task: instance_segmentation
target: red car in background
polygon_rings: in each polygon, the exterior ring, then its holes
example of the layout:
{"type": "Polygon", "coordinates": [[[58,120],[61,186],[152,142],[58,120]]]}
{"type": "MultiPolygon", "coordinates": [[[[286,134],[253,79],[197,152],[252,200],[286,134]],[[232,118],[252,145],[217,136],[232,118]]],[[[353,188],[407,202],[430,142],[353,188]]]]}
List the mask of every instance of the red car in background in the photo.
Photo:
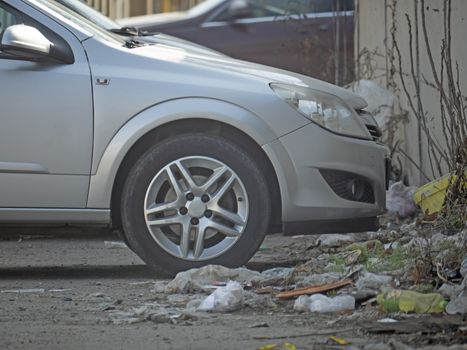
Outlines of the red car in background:
{"type": "Polygon", "coordinates": [[[354,49],[354,0],[207,0],[187,11],[167,13],[129,18],[119,22],[126,26],[131,26],[149,33],[159,32],[168,34],[206,46],[236,58],[268,65],[300,73],[341,85],[350,82],[354,76],[353,67],[354,49]]]}

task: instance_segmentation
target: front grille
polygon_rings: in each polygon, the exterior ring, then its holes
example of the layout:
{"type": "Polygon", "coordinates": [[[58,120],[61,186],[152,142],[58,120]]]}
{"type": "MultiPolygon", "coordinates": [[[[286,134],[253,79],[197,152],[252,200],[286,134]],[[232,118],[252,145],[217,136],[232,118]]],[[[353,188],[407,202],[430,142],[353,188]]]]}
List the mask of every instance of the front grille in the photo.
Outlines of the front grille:
{"type": "Polygon", "coordinates": [[[382,133],[378,126],[373,125],[365,124],[370,134],[375,141],[379,139],[382,135],[382,133]]]}
{"type": "Polygon", "coordinates": [[[359,175],[348,172],[325,169],[319,169],[320,173],[334,192],[341,197],[348,200],[367,203],[375,203],[375,198],[373,189],[370,181],[364,177],[359,175]]]}
{"type": "Polygon", "coordinates": [[[375,120],[371,113],[368,112],[364,110],[357,110],[358,115],[361,117],[367,129],[372,137],[374,141],[378,141],[379,139],[382,135],[382,133],[375,120]]]}

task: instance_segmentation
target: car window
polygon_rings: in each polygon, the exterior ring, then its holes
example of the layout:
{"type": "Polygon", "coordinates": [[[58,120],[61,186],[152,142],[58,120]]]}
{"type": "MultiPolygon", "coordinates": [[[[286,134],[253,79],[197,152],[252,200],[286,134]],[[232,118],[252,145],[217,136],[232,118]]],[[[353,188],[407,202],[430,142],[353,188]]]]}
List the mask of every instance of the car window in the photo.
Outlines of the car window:
{"type": "Polygon", "coordinates": [[[37,5],[41,5],[41,9],[52,14],[52,16],[65,19],[65,20],[69,21],[85,30],[89,33],[100,38],[117,44],[121,44],[126,41],[117,35],[110,32],[101,27],[97,24],[92,22],[77,12],[74,11],[66,6],[55,0],[35,0],[37,5]]]}
{"type": "MultiPolygon", "coordinates": [[[[315,13],[321,13],[341,11],[349,11],[354,9],[354,0],[248,0],[250,8],[250,14],[246,18],[253,18],[277,16],[300,15],[315,13]]],[[[230,21],[232,19],[227,5],[218,15],[210,19],[210,21],[230,21]]]]}
{"type": "MultiPolygon", "coordinates": [[[[354,0],[267,0],[267,3],[273,6],[282,7],[286,12],[291,13],[305,14],[306,13],[320,13],[342,11],[349,11],[354,9],[354,0]]],[[[252,0],[255,1],[263,1],[261,0],[252,0]]]]}
{"type": "Polygon", "coordinates": [[[7,28],[20,22],[17,15],[13,13],[13,11],[6,8],[2,5],[0,5],[0,38],[2,37],[5,30],[7,28]]]}

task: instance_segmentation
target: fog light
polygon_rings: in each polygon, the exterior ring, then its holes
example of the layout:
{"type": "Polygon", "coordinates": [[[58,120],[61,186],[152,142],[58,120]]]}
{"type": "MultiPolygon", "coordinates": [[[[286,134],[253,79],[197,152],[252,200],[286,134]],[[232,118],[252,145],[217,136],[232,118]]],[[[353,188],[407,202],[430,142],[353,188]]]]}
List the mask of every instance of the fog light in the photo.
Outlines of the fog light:
{"type": "Polygon", "coordinates": [[[363,181],[356,179],[354,179],[349,182],[349,189],[353,200],[360,201],[362,200],[365,194],[366,185],[363,181]]]}

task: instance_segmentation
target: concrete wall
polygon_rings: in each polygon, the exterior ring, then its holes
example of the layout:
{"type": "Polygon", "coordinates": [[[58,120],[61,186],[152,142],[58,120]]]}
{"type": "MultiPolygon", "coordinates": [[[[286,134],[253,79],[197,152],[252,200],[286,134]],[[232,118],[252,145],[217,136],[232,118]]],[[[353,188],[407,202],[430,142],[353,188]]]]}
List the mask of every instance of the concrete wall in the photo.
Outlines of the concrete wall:
{"type": "MultiPolygon", "coordinates": [[[[422,24],[421,0],[356,0],[356,26],[355,37],[356,53],[367,51],[366,60],[361,57],[357,69],[357,74],[364,78],[369,78],[388,88],[396,94],[396,102],[394,106],[394,116],[408,111],[407,119],[398,129],[395,139],[391,142],[392,146],[398,141],[402,150],[407,156],[398,153],[394,162],[396,166],[400,166],[410,183],[418,185],[438,176],[437,163],[433,158],[430,163],[426,137],[419,127],[400,79],[399,59],[394,40],[399,48],[403,75],[410,98],[418,112],[420,107],[415,97],[418,84],[421,96],[421,106],[427,117],[428,127],[439,144],[446,150],[442,128],[440,94],[432,85],[435,81],[429,61],[422,24]],[[410,41],[408,17],[412,26],[412,44],[410,41]],[[411,67],[410,43],[412,47],[413,71],[411,67]],[[371,69],[367,69],[366,63],[371,63],[371,69]]],[[[467,30],[467,0],[451,0],[452,9],[451,26],[453,63],[458,63],[460,88],[463,96],[467,96],[467,50],[466,46],[467,30]]],[[[436,69],[440,75],[441,69],[441,47],[445,35],[443,7],[445,0],[425,0],[425,7],[427,35],[436,69]]],[[[446,164],[442,164],[442,173],[447,171],[446,164]]]]}

